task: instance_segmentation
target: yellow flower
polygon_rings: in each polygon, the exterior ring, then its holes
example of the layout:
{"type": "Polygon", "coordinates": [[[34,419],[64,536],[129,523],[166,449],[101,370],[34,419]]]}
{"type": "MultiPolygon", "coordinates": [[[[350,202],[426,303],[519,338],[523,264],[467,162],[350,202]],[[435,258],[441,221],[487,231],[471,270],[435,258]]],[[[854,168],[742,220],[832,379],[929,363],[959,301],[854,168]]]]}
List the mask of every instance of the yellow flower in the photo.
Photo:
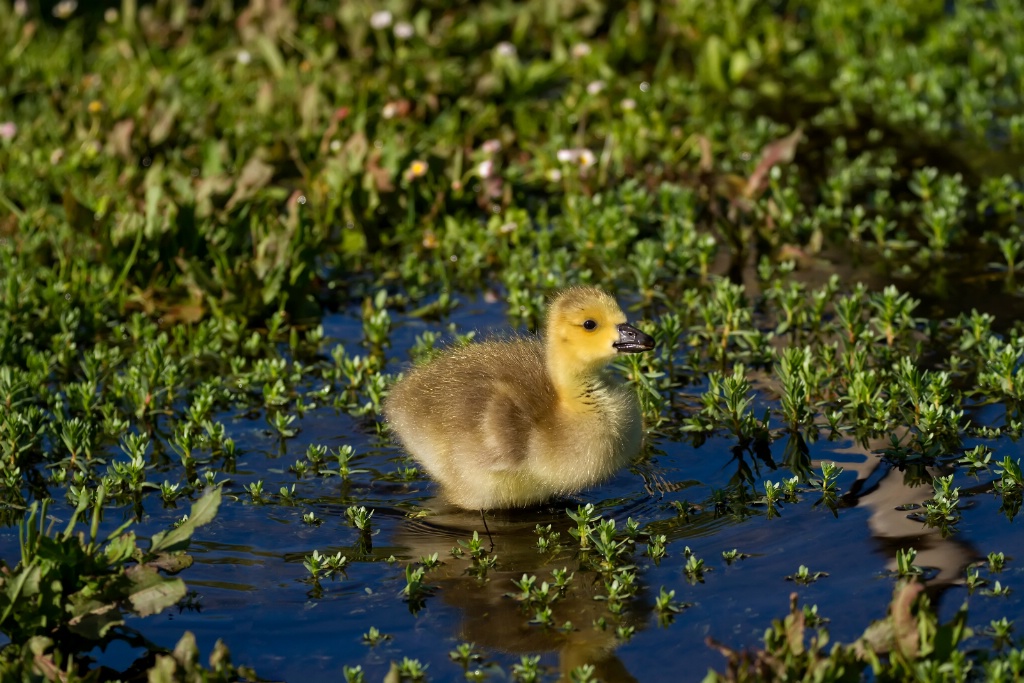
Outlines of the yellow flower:
{"type": "Polygon", "coordinates": [[[413,160],[408,169],[408,176],[413,179],[421,177],[425,175],[428,169],[428,166],[426,162],[421,160],[413,160]]]}
{"type": "Polygon", "coordinates": [[[98,100],[91,100],[88,105],[88,111],[92,114],[99,114],[103,109],[103,104],[98,100]]]}

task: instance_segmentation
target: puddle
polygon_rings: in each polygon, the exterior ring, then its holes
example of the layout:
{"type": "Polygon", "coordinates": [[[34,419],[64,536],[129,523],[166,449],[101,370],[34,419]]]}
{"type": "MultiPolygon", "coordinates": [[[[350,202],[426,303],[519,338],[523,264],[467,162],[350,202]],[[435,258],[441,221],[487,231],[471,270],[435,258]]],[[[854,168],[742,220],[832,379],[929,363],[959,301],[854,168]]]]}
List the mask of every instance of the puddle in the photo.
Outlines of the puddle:
{"type": "MultiPolygon", "coordinates": [[[[883,617],[892,593],[897,550],[913,547],[941,616],[948,619],[967,597],[966,568],[994,550],[1019,555],[1024,533],[999,510],[999,499],[990,492],[992,475],[975,479],[960,468],[953,483],[961,488],[963,516],[950,537],[916,520],[933,489],[880,459],[886,440],[859,445],[848,439],[816,441],[808,446],[813,469],[830,460],[842,467],[835,515],[811,486],[801,486],[797,501],[780,503],[771,516],[765,505],[753,505],[742,514],[715,506],[715,493],[735,481],[739,466],[732,438],[712,437],[696,449],[691,443],[654,437],[644,461],[572,499],[528,511],[489,513],[487,521],[497,565],[480,575],[465,548],[475,531],[489,544],[479,513],[451,510],[436,503],[432,482],[398,476],[410,464],[398,448],[379,439],[369,424],[321,407],[302,416],[298,436],[281,444],[261,418],[220,415],[240,450],[217,520],[197,531],[191,548],[197,562],[182,575],[191,591],[188,607],[130,623],[158,643],[171,648],[184,630],[194,631],[203,654],[224,638],[236,663],[250,665],[266,679],[311,682],[340,680],[344,666],[362,666],[368,680],[382,680],[393,659],[418,658],[434,681],[462,678],[462,669],[447,654],[463,641],[475,643],[484,660],[507,671],[525,655],[538,655],[550,681],[584,661],[596,664],[596,675],[604,681],[664,680],[665,671],[651,661],[680,663],[672,675],[681,680],[700,680],[709,667],[722,668],[724,659],[703,642],[709,637],[732,647],[756,647],[770,621],[785,616],[791,591],[829,620],[833,642],[853,641],[872,620],[883,617]],[[655,564],[640,539],[631,553],[638,589],[618,619],[608,613],[601,576],[581,564],[564,510],[590,503],[621,532],[630,518],[646,531],[667,537],[666,556],[655,564]],[[552,608],[554,629],[530,623],[534,614],[513,597],[524,573],[550,583],[562,568],[574,575],[571,585],[552,608]],[[351,478],[298,476],[288,469],[313,444],[355,447],[351,478]],[[436,553],[441,565],[425,573],[430,590],[417,611],[402,596],[408,566],[436,553]],[[324,555],[343,554],[351,561],[343,574],[313,585],[302,560],[315,549],[324,555]],[[686,606],[669,624],[660,624],[654,605],[662,587],[686,606]],[[345,510],[354,503],[374,510],[368,542],[346,519],[345,510]],[[706,564],[702,582],[689,581],[685,573],[686,548],[706,564]],[[827,575],[805,586],[786,579],[802,565],[827,575]],[[560,534],[553,550],[538,551],[538,524],[560,534]],[[256,504],[244,487],[260,479],[270,503],[256,504]],[[371,625],[390,637],[372,648],[361,641],[371,625]],[[294,504],[280,502],[277,491],[295,484],[294,504]],[[728,564],[722,554],[734,549],[746,556],[728,564]],[[307,512],[323,521],[317,526],[303,522],[307,512]]],[[[460,331],[476,329],[485,334],[505,327],[502,305],[469,299],[450,316],[460,331]]],[[[1021,610],[1020,590],[1003,597],[971,596],[971,626],[1021,610]]],[[[419,332],[443,325],[404,318],[393,332],[395,368],[419,332]]],[[[139,533],[152,533],[172,523],[188,508],[165,509],[150,495],[139,533]]],[[[763,495],[766,479],[778,484],[794,473],[747,457],[755,490],[763,495]]],[[[325,332],[356,348],[358,327],[350,316],[339,314],[324,320],[325,332]]],[[[111,666],[126,667],[140,652],[119,648],[95,656],[111,666]]],[[[8,559],[17,555],[17,530],[0,532],[0,548],[8,559]]],[[[1014,443],[990,442],[994,460],[1019,453],[1014,443]]],[[[109,511],[103,527],[114,528],[131,511],[109,511]]],[[[1017,588],[1021,574],[1010,561],[1003,582],[1017,588]]],[[[772,460],[782,462],[786,441],[772,444],[772,460]]],[[[702,387],[686,387],[684,401],[701,394],[702,387]]]]}

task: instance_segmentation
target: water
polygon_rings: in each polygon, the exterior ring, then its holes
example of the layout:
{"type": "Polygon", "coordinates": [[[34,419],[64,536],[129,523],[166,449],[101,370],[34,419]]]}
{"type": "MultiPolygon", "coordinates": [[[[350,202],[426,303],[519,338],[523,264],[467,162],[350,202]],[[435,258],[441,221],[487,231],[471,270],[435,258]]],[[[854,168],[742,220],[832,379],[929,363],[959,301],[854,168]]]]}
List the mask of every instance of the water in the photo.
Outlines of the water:
{"type": "MultiPolygon", "coordinates": [[[[853,642],[873,620],[884,617],[895,583],[896,550],[913,546],[943,620],[948,619],[967,598],[966,568],[995,550],[1023,558],[1020,524],[1005,517],[991,488],[992,473],[975,478],[958,469],[963,515],[951,537],[912,518],[933,494],[930,483],[920,484],[920,468],[902,472],[877,456],[887,441],[859,445],[848,439],[810,443],[812,466],[832,460],[844,469],[837,482],[841,494],[835,515],[809,487],[771,519],[763,505],[744,515],[714,509],[713,496],[736,476],[739,466],[730,437],[715,437],[700,446],[654,437],[646,460],[573,499],[526,511],[494,513],[487,517],[498,565],[482,580],[469,573],[469,557],[453,558],[449,551],[477,533],[486,538],[479,513],[446,509],[436,501],[429,480],[397,481],[390,475],[409,464],[398,447],[379,441],[370,424],[322,408],[299,419],[300,433],[282,446],[260,417],[220,415],[241,453],[229,483],[217,519],[196,532],[191,549],[196,564],[181,574],[192,592],[190,607],[128,622],[158,644],[171,648],[186,629],[195,633],[204,661],[219,638],[230,647],[233,662],[252,666],[263,678],[306,683],[340,680],[343,666],[361,665],[369,680],[382,680],[393,660],[411,657],[427,665],[431,680],[456,680],[464,674],[447,653],[463,642],[475,642],[484,658],[480,665],[499,681],[523,655],[538,654],[550,680],[589,660],[603,681],[644,681],[701,679],[709,667],[723,669],[725,659],[704,642],[708,637],[734,648],[758,646],[769,623],[786,615],[791,591],[829,620],[832,642],[853,642]],[[639,589],[620,622],[608,615],[595,574],[580,567],[564,510],[589,502],[622,529],[629,517],[651,533],[667,535],[667,556],[656,565],[639,542],[633,556],[639,589]],[[512,582],[527,573],[552,582],[552,571],[564,568],[575,574],[571,592],[554,606],[554,624],[572,621],[572,628],[545,630],[510,595],[519,591],[512,582]],[[337,477],[297,479],[287,468],[313,444],[356,447],[351,467],[365,470],[344,483],[337,477]],[[402,596],[406,566],[436,552],[443,564],[425,575],[432,592],[416,612],[402,596]],[[313,585],[302,561],[315,549],[326,555],[340,552],[352,560],[344,575],[313,585]],[[296,504],[255,504],[243,488],[259,479],[268,495],[294,483],[296,504]],[[662,587],[687,605],[668,626],[660,626],[653,605],[662,587]],[[347,521],[345,509],[354,503],[374,509],[369,545],[347,521]],[[559,530],[562,549],[537,552],[537,524],[559,530]],[[702,582],[691,583],[683,573],[687,547],[708,566],[702,582]],[[787,580],[801,565],[829,575],[805,586],[787,580]],[[371,625],[391,637],[372,648],[361,641],[371,625]],[[721,553],[735,549],[748,556],[729,564],[721,553]],[[615,626],[633,627],[633,636],[620,642],[615,626]],[[324,521],[317,527],[302,522],[309,511],[324,521]],[[674,504],[693,506],[687,519],[674,504]],[[607,629],[593,626],[604,617],[607,629]]],[[[980,631],[993,619],[1022,613],[1022,569],[1011,558],[999,580],[1017,589],[1007,597],[970,596],[970,625],[980,631]]],[[[504,324],[503,305],[470,299],[451,316],[460,329],[494,330],[504,324]]],[[[391,354],[398,365],[418,332],[441,324],[397,318],[391,354]]],[[[355,349],[361,328],[351,311],[326,318],[325,332],[355,349]]],[[[166,509],[151,495],[139,533],[153,533],[169,525],[188,508],[166,509]]],[[[113,667],[125,667],[142,652],[119,646],[94,656],[113,667]]],[[[760,461],[755,468],[756,490],[763,493],[765,479],[779,483],[793,474],[760,461]]],[[[12,565],[17,552],[17,530],[5,529],[0,536],[0,550],[12,565]]],[[[1019,454],[1015,443],[995,442],[993,461],[1019,454]]],[[[129,511],[109,512],[104,525],[114,528],[129,511]]],[[[781,462],[785,440],[772,445],[773,460],[781,462]]],[[[685,388],[690,398],[701,394],[700,386],[685,388]]]]}

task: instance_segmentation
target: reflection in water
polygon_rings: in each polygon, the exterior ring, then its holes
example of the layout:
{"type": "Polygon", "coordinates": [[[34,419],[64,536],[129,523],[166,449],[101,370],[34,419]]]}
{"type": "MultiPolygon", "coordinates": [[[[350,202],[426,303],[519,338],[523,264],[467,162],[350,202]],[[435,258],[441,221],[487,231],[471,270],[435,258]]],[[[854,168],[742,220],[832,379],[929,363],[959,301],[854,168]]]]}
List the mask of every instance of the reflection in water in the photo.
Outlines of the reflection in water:
{"type": "Polygon", "coordinates": [[[868,524],[872,534],[885,553],[887,570],[896,572],[896,551],[913,548],[918,552],[914,564],[926,570],[926,589],[934,599],[951,586],[963,583],[967,566],[980,558],[979,552],[957,535],[944,535],[940,528],[927,525],[912,515],[912,510],[923,509],[925,502],[933,497],[932,478],[946,473],[937,468],[914,463],[901,470],[882,461],[877,453],[890,445],[889,438],[879,438],[835,452],[847,454],[863,454],[864,460],[858,463],[843,463],[844,469],[856,471],[858,478],[843,499],[848,506],[864,507],[871,511],[868,524]]]}
{"type": "Polygon", "coordinates": [[[495,650],[513,654],[557,652],[562,680],[568,680],[571,669],[584,664],[594,665],[596,678],[610,683],[636,681],[615,655],[617,624],[641,629],[651,606],[642,593],[633,598],[620,622],[595,597],[603,595],[601,575],[581,567],[564,509],[553,506],[521,511],[487,512],[488,541],[479,512],[469,512],[431,502],[425,518],[407,521],[396,531],[395,544],[407,550],[410,561],[435,554],[445,563],[428,573],[427,582],[440,588],[435,598],[459,609],[461,619],[458,629],[459,638],[495,650]],[[553,585],[552,572],[565,568],[575,575],[569,588],[552,606],[554,628],[529,623],[534,612],[509,595],[520,592],[512,581],[536,574],[538,587],[544,580],[553,585]],[[453,558],[449,551],[477,531],[484,544],[497,559],[497,566],[482,579],[472,573],[472,561],[468,556],[453,558]],[[538,551],[536,525],[540,524],[559,533],[559,548],[545,552],[538,551]],[[608,625],[603,630],[593,624],[603,617],[608,625]],[[572,628],[560,627],[570,621],[572,628]]]}

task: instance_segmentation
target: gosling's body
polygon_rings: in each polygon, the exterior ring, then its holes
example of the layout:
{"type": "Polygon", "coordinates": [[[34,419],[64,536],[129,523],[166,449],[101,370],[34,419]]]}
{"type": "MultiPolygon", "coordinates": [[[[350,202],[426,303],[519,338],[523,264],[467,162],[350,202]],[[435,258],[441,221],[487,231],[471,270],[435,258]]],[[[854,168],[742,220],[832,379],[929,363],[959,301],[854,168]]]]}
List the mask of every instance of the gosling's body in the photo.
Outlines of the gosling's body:
{"type": "Polygon", "coordinates": [[[634,392],[603,372],[616,353],[652,349],[654,340],[625,324],[625,316],[611,297],[595,288],[571,288],[552,301],[543,338],[521,337],[455,348],[411,372],[394,387],[385,405],[385,415],[401,443],[440,485],[447,500],[466,509],[512,508],[538,504],[555,496],[573,493],[608,478],[638,452],[642,439],[642,418],[634,392]]]}

